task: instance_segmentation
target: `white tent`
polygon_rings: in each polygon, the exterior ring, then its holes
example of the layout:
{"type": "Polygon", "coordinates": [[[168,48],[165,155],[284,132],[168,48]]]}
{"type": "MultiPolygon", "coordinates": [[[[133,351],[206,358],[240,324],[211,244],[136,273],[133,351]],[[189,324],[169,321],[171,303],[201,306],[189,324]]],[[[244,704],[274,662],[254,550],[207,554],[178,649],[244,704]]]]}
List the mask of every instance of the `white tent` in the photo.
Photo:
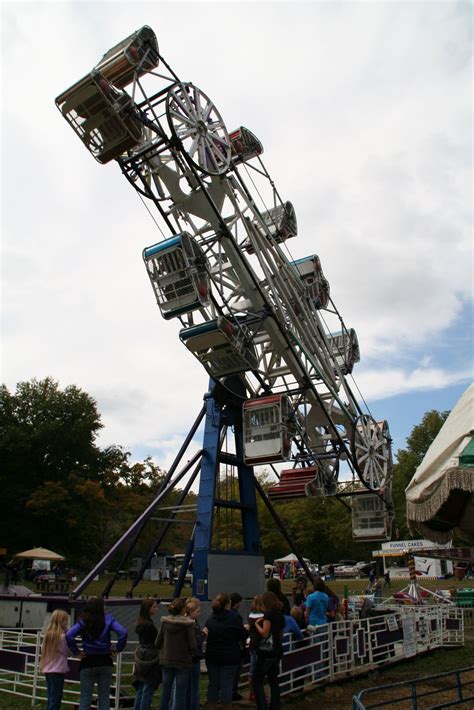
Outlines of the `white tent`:
{"type": "MultiPolygon", "coordinates": [[[[295,563],[299,561],[297,557],[294,553],[290,553],[284,557],[280,558],[274,560],[274,563],[284,563],[291,562],[295,563]]],[[[302,558],[306,563],[310,564],[310,560],[307,558],[302,558]]]]}
{"type": "Polygon", "coordinates": [[[449,415],[406,489],[407,519],[409,526],[413,533],[422,535],[434,541],[445,542],[457,536],[469,541],[474,540],[474,384],[471,383],[449,415]]]}

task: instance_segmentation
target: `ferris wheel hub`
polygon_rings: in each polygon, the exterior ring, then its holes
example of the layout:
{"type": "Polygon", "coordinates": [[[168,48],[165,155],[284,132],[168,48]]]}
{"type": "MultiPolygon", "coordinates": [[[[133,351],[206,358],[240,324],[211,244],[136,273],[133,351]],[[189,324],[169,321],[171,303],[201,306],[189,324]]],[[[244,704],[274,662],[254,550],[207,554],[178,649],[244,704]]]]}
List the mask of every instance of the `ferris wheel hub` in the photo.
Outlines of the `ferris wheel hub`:
{"type": "Polygon", "coordinates": [[[200,135],[206,135],[208,132],[208,128],[205,123],[201,120],[198,120],[196,126],[196,132],[200,135]]]}

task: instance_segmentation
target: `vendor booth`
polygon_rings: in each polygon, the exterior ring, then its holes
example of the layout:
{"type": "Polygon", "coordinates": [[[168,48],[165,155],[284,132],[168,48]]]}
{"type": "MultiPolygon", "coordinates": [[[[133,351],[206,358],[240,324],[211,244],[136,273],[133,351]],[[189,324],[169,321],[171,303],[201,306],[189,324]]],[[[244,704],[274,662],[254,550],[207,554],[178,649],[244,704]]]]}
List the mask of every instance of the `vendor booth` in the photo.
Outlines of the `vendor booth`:
{"type": "MultiPolygon", "coordinates": [[[[274,566],[276,569],[277,576],[281,579],[294,579],[301,568],[300,562],[294,553],[290,553],[284,557],[274,560],[274,566]]],[[[307,565],[311,564],[309,558],[302,558],[307,565]]]]}

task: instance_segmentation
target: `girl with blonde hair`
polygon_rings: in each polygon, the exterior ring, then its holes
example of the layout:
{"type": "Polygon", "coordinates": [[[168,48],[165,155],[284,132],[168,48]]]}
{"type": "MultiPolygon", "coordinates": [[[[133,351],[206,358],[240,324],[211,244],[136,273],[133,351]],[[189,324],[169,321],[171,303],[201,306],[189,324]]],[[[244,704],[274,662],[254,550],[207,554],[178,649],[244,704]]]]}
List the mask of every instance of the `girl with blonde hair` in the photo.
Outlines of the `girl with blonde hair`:
{"type": "Polygon", "coordinates": [[[42,647],[40,670],[46,675],[47,691],[47,701],[46,710],[60,710],[63,693],[65,676],[69,671],[67,659],[69,652],[65,637],[67,632],[69,616],[64,610],[56,609],[52,614],[43,642],[42,647]]]}

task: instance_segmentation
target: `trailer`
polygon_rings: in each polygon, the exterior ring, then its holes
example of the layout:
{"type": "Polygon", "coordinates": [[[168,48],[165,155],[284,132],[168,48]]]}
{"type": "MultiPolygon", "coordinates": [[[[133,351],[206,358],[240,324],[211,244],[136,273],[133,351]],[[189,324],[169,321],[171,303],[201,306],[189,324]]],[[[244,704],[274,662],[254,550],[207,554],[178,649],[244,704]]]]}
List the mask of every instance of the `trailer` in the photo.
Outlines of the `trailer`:
{"type": "Polygon", "coordinates": [[[389,572],[391,578],[409,578],[408,558],[413,556],[415,564],[415,570],[418,577],[431,578],[437,578],[454,574],[453,563],[449,556],[452,543],[441,544],[434,546],[432,541],[421,539],[416,540],[399,540],[382,543],[381,549],[372,553],[374,559],[382,561],[383,573],[389,572]],[[446,557],[439,558],[424,555],[424,550],[435,550],[446,551],[446,557]]]}

